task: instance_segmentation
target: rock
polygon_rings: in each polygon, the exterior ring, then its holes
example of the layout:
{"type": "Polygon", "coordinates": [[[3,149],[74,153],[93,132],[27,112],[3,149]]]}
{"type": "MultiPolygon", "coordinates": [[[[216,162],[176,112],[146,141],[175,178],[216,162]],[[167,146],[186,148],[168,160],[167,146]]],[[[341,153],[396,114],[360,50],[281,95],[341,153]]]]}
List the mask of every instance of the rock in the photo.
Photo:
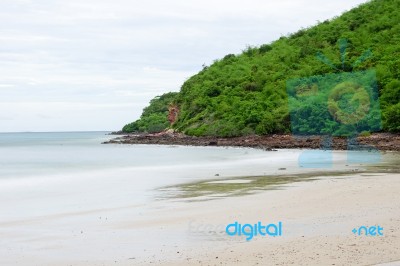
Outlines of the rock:
{"type": "MultiPolygon", "coordinates": [[[[251,147],[261,149],[267,151],[274,151],[279,148],[292,149],[304,148],[317,149],[322,146],[323,142],[320,136],[310,136],[306,139],[294,136],[286,135],[282,135],[248,136],[234,137],[230,138],[202,137],[188,136],[170,129],[162,132],[151,134],[142,133],[126,134],[117,138],[104,142],[104,144],[152,144],[175,145],[211,146],[251,147]]],[[[375,133],[368,137],[364,137],[359,141],[360,145],[351,145],[346,138],[333,137],[331,149],[336,150],[348,150],[348,144],[354,148],[360,149],[361,144],[370,149],[369,145],[381,151],[390,150],[400,150],[400,134],[379,133],[375,133]]]]}
{"type": "Polygon", "coordinates": [[[168,111],[168,120],[172,126],[173,123],[174,124],[177,119],[179,113],[179,109],[177,105],[170,105],[168,109],[169,113],[168,111]]]}

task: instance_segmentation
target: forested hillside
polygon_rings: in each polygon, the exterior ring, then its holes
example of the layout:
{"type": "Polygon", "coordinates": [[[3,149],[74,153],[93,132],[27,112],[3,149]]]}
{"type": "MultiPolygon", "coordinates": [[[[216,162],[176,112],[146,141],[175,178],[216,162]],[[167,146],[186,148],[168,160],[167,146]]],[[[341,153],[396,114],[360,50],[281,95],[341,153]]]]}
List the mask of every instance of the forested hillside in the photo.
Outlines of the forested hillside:
{"type": "MultiPolygon", "coordinates": [[[[373,0],[335,18],[322,22],[315,26],[307,29],[302,29],[295,33],[259,47],[248,47],[239,55],[229,54],[218,60],[184,82],[179,93],[164,95],[151,101],[150,106],[145,109],[140,119],[124,127],[125,132],[139,131],[154,132],[170,127],[167,118],[168,106],[173,103],[179,107],[178,119],[171,127],[188,135],[205,136],[236,136],[250,134],[263,134],[288,132],[291,130],[287,91],[287,82],[294,79],[325,75],[330,73],[359,72],[366,70],[374,70],[376,74],[376,81],[382,117],[382,130],[387,131],[400,131],[400,0],[373,0]],[[339,40],[347,40],[347,51],[341,54],[339,40]],[[366,53],[369,49],[372,53],[366,57],[366,53]]],[[[320,114],[327,116],[326,112],[320,114]]]]}

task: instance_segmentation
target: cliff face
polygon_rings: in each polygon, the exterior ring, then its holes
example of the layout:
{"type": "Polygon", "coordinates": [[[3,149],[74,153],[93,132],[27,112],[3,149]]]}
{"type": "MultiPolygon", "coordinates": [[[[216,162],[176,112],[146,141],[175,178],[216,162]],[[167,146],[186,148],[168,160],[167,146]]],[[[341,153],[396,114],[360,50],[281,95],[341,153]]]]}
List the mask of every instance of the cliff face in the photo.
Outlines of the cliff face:
{"type": "Polygon", "coordinates": [[[171,104],[168,109],[169,113],[168,114],[168,120],[172,126],[173,123],[174,124],[178,117],[179,111],[179,109],[177,105],[175,105],[171,104]]]}

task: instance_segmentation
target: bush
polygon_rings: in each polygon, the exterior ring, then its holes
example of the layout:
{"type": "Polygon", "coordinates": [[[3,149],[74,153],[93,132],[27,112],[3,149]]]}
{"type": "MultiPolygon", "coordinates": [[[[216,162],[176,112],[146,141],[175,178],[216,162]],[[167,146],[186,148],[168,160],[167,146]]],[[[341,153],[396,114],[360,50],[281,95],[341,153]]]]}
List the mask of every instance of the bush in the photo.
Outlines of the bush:
{"type": "Polygon", "coordinates": [[[388,131],[395,132],[400,132],[400,103],[397,103],[397,104],[390,107],[384,112],[385,123],[385,127],[388,131]]]}

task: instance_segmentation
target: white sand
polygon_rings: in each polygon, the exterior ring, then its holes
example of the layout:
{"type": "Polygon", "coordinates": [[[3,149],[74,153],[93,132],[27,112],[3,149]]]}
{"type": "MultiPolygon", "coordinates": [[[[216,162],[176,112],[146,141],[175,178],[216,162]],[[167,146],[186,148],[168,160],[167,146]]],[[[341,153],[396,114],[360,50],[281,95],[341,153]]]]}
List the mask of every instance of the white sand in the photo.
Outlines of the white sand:
{"type": "Polygon", "coordinates": [[[210,224],[228,224],[236,220],[243,223],[253,223],[259,221],[282,221],[284,225],[283,237],[279,238],[263,237],[256,237],[249,242],[243,241],[243,237],[229,237],[224,244],[219,243],[207,242],[201,248],[194,250],[182,248],[180,252],[176,254],[177,258],[170,260],[147,260],[146,262],[162,263],[172,265],[279,265],[371,265],[380,263],[391,262],[387,265],[399,265],[400,255],[400,174],[382,174],[380,175],[361,175],[342,177],[338,179],[326,178],[317,181],[298,183],[285,190],[270,191],[255,195],[208,202],[196,203],[188,209],[175,210],[173,215],[181,222],[187,219],[210,224]],[[356,236],[351,231],[354,227],[362,225],[370,226],[379,225],[384,228],[384,236],[356,236]]]}
{"type": "Polygon", "coordinates": [[[0,249],[0,265],[147,265],[151,264],[180,265],[369,265],[384,263],[391,265],[399,265],[400,255],[400,174],[380,174],[368,175],[358,174],[338,177],[326,177],[315,181],[290,184],[279,190],[267,191],[252,195],[197,202],[179,202],[170,201],[167,206],[164,202],[154,203],[150,211],[143,212],[133,211],[131,207],[113,209],[93,210],[92,212],[72,213],[13,224],[0,223],[0,236],[3,240],[0,249]],[[283,237],[257,237],[247,243],[242,236],[230,237],[224,233],[224,226],[235,221],[243,223],[270,222],[283,221],[283,237]],[[384,228],[384,236],[356,236],[350,231],[360,225],[370,226],[379,225],[384,228]]]}

